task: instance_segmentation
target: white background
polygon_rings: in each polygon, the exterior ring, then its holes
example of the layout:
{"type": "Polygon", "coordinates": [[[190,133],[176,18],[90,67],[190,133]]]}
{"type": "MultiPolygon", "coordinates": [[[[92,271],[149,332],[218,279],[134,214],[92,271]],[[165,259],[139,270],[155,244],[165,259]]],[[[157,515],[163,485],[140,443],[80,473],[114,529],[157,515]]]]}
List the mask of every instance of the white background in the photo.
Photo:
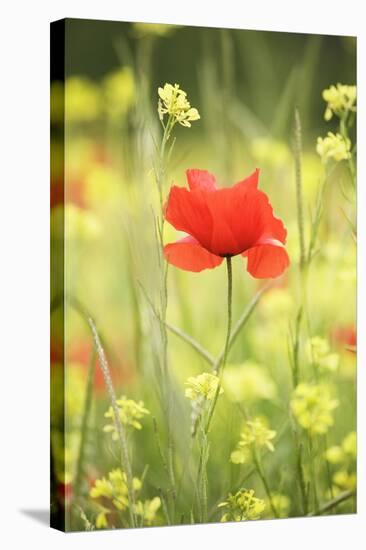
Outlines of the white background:
{"type": "Polygon", "coordinates": [[[330,548],[334,550],[348,546],[358,549],[361,545],[362,524],[365,520],[365,378],[365,284],[365,245],[365,133],[362,121],[366,121],[364,105],[365,65],[365,31],[361,26],[363,2],[355,0],[342,1],[338,0],[240,1],[227,0],[223,2],[183,0],[166,2],[155,0],[124,2],[106,0],[20,1],[13,0],[2,4],[1,12],[0,85],[1,100],[0,133],[1,139],[0,190],[0,323],[0,544],[5,549],[28,547],[47,548],[99,548],[103,545],[109,548],[183,548],[192,547],[261,549],[265,547],[298,550],[311,546],[315,549],[330,548]],[[358,35],[359,71],[359,212],[359,312],[358,323],[359,345],[358,376],[359,414],[359,471],[358,516],[336,517],[204,526],[164,528],[65,535],[49,529],[46,524],[32,518],[25,511],[43,511],[44,518],[48,507],[49,445],[48,441],[49,407],[48,340],[49,278],[49,22],[66,16],[85,18],[174,23],[273,30],[358,35]]]}

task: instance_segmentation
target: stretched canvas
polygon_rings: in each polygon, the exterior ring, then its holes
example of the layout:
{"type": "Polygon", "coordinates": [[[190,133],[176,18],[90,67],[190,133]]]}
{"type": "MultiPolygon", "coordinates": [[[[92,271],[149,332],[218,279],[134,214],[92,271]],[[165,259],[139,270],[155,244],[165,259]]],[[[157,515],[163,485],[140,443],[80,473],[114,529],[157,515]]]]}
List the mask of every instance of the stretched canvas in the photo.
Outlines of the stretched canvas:
{"type": "Polygon", "coordinates": [[[51,526],[68,532],[345,514],[356,513],[356,38],[352,37],[92,20],[65,19],[51,24],[51,526]]]}

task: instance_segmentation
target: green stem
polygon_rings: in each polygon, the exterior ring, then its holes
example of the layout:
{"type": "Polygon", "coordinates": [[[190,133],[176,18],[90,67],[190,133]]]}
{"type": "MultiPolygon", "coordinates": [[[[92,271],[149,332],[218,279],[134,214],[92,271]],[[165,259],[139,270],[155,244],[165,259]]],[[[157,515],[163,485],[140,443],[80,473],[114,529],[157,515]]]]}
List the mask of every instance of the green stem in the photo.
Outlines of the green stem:
{"type": "Polygon", "coordinates": [[[231,256],[226,257],[227,273],[227,282],[228,280],[227,289],[227,329],[224,350],[221,360],[217,363],[217,367],[216,372],[219,377],[219,381],[211,407],[209,411],[208,419],[205,428],[205,433],[208,433],[217,402],[221,387],[222,376],[226,363],[228,355],[231,334],[232,318],[232,265],[231,256]]]}
{"type": "Polygon", "coordinates": [[[295,138],[294,148],[295,156],[295,170],[296,190],[297,212],[300,252],[300,267],[302,271],[306,263],[306,257],[304,229],[304,211],[303,202],[302,179],[301,157],[302,151],[301,121],[298,109],[296,107],[294,116],[295,124],[294,136],[295,138]]]}
{"type": "Polygon", "coordinates": [[[127,436],[123,425],[120,418],[116,395],[115,393],[108,363],[95,322],[86,309],[79,301],[72,297],[67,297],[69,303],[81,316],[85,320],[89,327],[93,337],[95,349],[99,359],[99,362],[112,406],[116,427],[121,449],[121,461],[123,469],[126,475],[128,495],[129,505],[128,507],[131,527],[136,527],[135,508],[135,496],[134,492],[132,470],[128,451],[127,440],[127,436]]]}
{"type": "Polygon", "coordinates": [[[205,522],[207,517],[207,476],[206,467],[208,456],[208,442],[207,437],[220,392],[222,376],[227,359],[231,334],[232,318],[232,264],[231,257],[226,257],[227,273],[227,329],[223,356],[221,361],[218,362],[217,371],[216,371],[219,376],[219,380],[212,404],[208,411],[208,417],[205,425],[202,430],[200,454],[198,472],[198,487],[201,496],[200,501],[202,522],[205,522]]]}
{"type": "Polygon", "coordinates": [[[273,501],[272,495],[265,474],[259,457],[257,451],[253,446],[252,452],[254,465],[255,465],[257,472],[261,480],[271,507],[272,512],[277,519],[278,517],[278,513],[273,501]]]}
{"type": "Polygon", "coordinates": [[[93,386],[96,363],[96,352],[93,346],[89,362],[89,365],[87,383],[82,420],[81,429],[81,435],[79,451],[76,472],[74,488],[75,499],[79,498],[81,484],[83,473],[83,467],[85,455],[85,450],[88,433],[88,426],[91,408],[93,392],[93,386]]]}
{"type": "Polygon", "coordinates": [[[308,437],[309,450],[310,466],[311,475],[312,479],[313,491],[314,503],[315,509],[319,509],[319,504],[317,488],[317,483],[316,476],[314,460],[315,462],[315,456],[312,437],[310,434],[308,437]]]}
{"type": "Polygon", "coordinates": [[[351,490],[345,491],[327,503],[322,506],[317,508],[314,512],[307,514],[309,516],[313,516],[320,515],[334,508],[340,504],[341,503],[349,499],[350,498],[355,497],[356,493],[355,489],[351,490]]]}

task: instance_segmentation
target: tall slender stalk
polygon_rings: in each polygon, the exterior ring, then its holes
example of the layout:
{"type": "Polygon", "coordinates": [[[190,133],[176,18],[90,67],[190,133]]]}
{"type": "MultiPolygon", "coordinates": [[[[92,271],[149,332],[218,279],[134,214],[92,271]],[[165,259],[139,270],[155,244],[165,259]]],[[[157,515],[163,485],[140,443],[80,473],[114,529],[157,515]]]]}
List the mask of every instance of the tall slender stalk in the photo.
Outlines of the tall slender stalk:
{"type": "Polygon", "coordinates": [[[168,303],[167,277],[168,273],[168,265],[163,256],[163,239],[165,218],[164,215],[164,184],[166,172],[166,148],[174,123],[174,118],[170,115],[165,126],[162,122],[164,130],[158,156],[158,166],[156,172],[156,180],[159,196],[160,211],[158,217],[159,256],[160,274],[160,330],[162,349],[161,363],[163,374],[163,396],[167,425],[168,449],[167,461],[169,480],[171,487],[171,494],[173,498],[173,521],[176,495],[174,464],[174,454],[171,423],[171,392],[170,375],[168,367],[168,338],[166,322],[166,315],[168,303]]]}
{"type": "Polygon", "coordinates": [[[263,468],[262,463],[254,446],[252,456],[253,454],[253,461],[266,493],[272,512],[277,519],[279,517],[278,512],[274,504],[272,496],[268,482],[265,474],[263,468]]]}
{"type": "Polygon", "coordinates": [[[133,478],[131,465],[128,451],[127,436],[125,429],[121,421],[115,392],[108,363],[95,322],[83,305],[73,297],[68,297],[68,301],[73,308],[78,312],[88,325],[91,331],[93,337],[95,349],[99,359],[100,366],[104,379],[112,407],[116,427],[121,449],[121,463],[126,476],[129,505],[128,507],[131,527],[136,527],[135,508],[135,497],[133,485],[133,478]]]}
{"type": "Polygon", "coordinates": [[[82,480],[85,455],[85,450],[88,433],[88,426],[92,402],[94,377],[96,365],[96,352],[94,346],[90,356],[87,381],[81,428],[81,436],[75,478],[74,489],[75,499],[79,498],[81,484],[82,480]]]}
{"type": "Polygon", "coordinates": [[[232,260],[230,256],[226,257],[227,275],[227,328],[223,353],[222,358],[217,364],[216,374],[220,376],[212,403],[208,410],[207,420],[201,430],[201,445],[198,472],[198,490],[200,495],[201,521],[205,522],[207,518],[207,475],[206,466],[208,459],[208,435],[211,423],[216,407],[221,387],[222,376],[226,363],[228,355],[230,342],[232,322],[232,260]]]}
{"type": "Polygon", "coordinates": [[[295,122],[294,135],[295,167],[296,194],[298,227],[300,248],[300,268],[302,272],[305,268],[306,260],[305,240],[304,221],[304,209],[303,202],[302,179],[302,168],[301,164],[302,146],[301,121],[298,109],[296,107],[295,111],[294,122],[295,122]]]}
{"type": "Polygon", "coordinates": [[[224,350],[221,360],[217,364],[216,373],[219,377],[219,381],[211,407],[209,411],[208,419],[205,428],[205,433],[208,433],[217,402],[221,387],[221,383],[224,369],[227,361],[231,334],[232,320],[232,292],[233,288],[232,281],[232,261],[230,256],[226,257],[227,273],[227,327],[224,350]]]}

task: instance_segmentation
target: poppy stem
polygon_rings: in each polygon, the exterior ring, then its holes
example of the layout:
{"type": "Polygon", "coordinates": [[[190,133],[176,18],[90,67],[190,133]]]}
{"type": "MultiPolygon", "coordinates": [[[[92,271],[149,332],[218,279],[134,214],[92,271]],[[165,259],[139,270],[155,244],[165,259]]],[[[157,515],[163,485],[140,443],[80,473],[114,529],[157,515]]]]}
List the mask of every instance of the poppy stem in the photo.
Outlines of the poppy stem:
{"type": "Polygon", "coordinates": [[[208,418],[205,429],[205,434],[207,434],[209,430],[212,419],[216,406],[219,394],[220,394],[223,371],[226,364],[229,350],[230,344],[232,321],[232,292],[233,288],[232,279],[232,260],[230,256],[226,256],[227,274],[227,278],[228,282],[227,289],[227,330],[224,350],[221,361],[217,362],[217,368],[216,373],[219,377],[219,381],[213,400],[211,408],[209,412],[208,418]]]}
{"type": "Polygon", "coordinates": [[[227,303],[227,311],[228,315],[227,320],[227,331],[224,352],[221,364],[218,365],[218,374],[223,371],[226,363],[229,349],[229,345],[231,336],[232,320],[232,264],[232,260],[230,256],[226,257],[227,273],[228,284],[227,303]]]}

